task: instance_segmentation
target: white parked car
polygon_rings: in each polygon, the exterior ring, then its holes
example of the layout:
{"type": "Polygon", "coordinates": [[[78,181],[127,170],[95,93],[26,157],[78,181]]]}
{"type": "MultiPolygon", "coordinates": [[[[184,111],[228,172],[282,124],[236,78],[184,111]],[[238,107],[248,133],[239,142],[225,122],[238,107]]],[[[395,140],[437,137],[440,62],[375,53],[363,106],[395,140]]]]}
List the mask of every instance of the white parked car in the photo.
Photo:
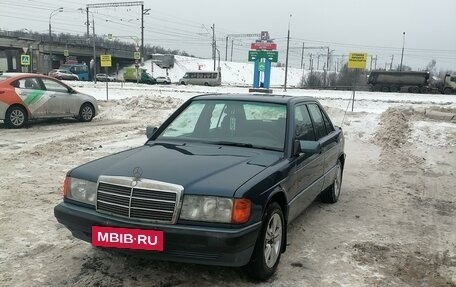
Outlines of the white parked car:
{"type": "Polygon", "coordinates": [[[98,74],[96,74],[96,79],[99,81],[105,81],[112,82],[116,81],[116,78],[112,76],[106,74],[100,73],[98,74]]]}
{"type": "Polygon", "coordinates": [[[156,79],[156,83],[159,84],[171,84],[171,79],[168,77],[157,77],[156,79]]]}

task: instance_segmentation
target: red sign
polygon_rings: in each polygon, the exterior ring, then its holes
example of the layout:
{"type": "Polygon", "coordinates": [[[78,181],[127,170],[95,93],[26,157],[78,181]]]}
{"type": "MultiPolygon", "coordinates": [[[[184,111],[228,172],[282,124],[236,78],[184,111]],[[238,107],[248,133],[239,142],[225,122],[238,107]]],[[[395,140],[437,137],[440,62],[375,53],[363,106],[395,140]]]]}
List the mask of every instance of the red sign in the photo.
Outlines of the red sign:
{"type": "Polygon", "coordinates": [[[251,49],[254,50],[275,50],[277,49],[277,45],[276,43],[264,42],[259,42],[257,43],[251,43],[251,49]]]}
{"type": "Polygon", "coordinates": [[[155,230],[148,230],[110,227],[92,226],[92,245],[94,246],[127,249],[154,250],[152,251],[163,251],[163,246],[164,240],[163,231],[155,230]]]}

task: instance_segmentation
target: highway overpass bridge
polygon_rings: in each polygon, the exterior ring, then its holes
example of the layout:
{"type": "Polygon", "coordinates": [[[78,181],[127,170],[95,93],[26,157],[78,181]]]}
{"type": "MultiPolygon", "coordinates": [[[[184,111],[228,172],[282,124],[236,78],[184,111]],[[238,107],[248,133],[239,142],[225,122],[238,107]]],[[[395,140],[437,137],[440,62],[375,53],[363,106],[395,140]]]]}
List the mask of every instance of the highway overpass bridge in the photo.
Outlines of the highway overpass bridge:
{"type": "MultiPolygon", "coordinates": [[[[85,62],[88,66],[94,54],[93,47],[93,42],[81,38],[80,40],[74,39],[65,40],[60,38],[55,41],[51,45],[49,41],[35,39],[27,37],[8,36],[0,35],[0,71],[24,71],[39,73],[47,73],[50,69],[59,67],[61,63],[65,62],[67,58],[64,54],[65,49],[69,51],[69,59],[76,60],[80,63],[85,62]],[[27,54],[31,56],[31,65],[27,67],[20,64],[20,55],[24,53],[23,47],[27,50],[27,54]],[[52,49],[52,67],[50,59],[52,49]]],[[[105,54],[112,54],[112,67],[108,69],[111,74],[118,68],[129,65],[134,64],[134,46],[130,49],[124,45],[118,45],[104,41],[97,41],[95,49],[97,60],[97,71],[100,71],[100,55],[105,54]]],[[[146,56],[145,59],[151,58],[146,56]]]]}

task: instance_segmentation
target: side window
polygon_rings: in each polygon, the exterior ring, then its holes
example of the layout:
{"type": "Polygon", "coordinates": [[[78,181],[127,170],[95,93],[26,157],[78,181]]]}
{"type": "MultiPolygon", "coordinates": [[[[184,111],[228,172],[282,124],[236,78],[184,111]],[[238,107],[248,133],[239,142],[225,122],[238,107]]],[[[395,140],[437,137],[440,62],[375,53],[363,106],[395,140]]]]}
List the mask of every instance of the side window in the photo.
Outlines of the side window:
{"type": "Polygon", "coordinates": [[[47,79],[42,79],[44,85],[46,89],[46,90],[51,91],[64,93],[68,93],[68,88],[65,86],[53,80],[47,79]]]}
{"type": "Polygon", "coordinates": [[[335,130],[333,126],[323,111],[322,114],[326,128],[328,134],[334,131],[335,130]]]}
{"type": "Polygon", "coordinates": [[[23,78],[25,79],[20,79],[16,81],[14,81],[11,85],[17,88],[24,89],[40,90],[42,89],[38,82],[36,78],[23,78]]]}
{"type": "Polygon", "coordinates": [[[316,138],[319,139],[327,135],[324,119],[318,105],[314,104],[309,104],[308,107],[309,111],[314,123],[315,128],[316,138]]]}
{"type": "Polygon", "coordinates": [[[295,135],[296,139],[300,140],[315,141],[315,136],[314,131],[309,113],[305,105],[300,105],[295,107],[295,135]]]}

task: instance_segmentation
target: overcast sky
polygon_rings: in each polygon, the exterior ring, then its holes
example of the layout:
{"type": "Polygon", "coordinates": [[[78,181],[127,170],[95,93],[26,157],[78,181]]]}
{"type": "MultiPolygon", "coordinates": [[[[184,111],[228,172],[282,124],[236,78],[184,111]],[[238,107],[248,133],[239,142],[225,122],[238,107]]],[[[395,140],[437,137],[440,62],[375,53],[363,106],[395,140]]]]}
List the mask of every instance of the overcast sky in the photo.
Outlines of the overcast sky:
{"type": "MultiPolygon", "coordinates": [[[[312,1],[298,0],[267,1],[253,0],[232,0],[228,1],[212,0],[166,0],[156,1],[144,0],[145,8],[151,9],[145,17],[145,43],[153,45],[159,45],[167,48],[183,50],[200,57],[211,57],[211,24],[215,25],[218,46],[224,60],[225,56],[225,37],[229,34],[259,33],[267,30],[277,43],[281,62],[285,62],[286,38],[289,21],[291,33],[290,50],[290,64],[298,68],[301,63],[301,48],[303,44],[308,47],[329,46],[334,59],[345,57],[350,52],[365,52],[369,55],[378,56],[377,67],[389,66],[393,56],[393,67],[400,63],[403,35],[405,31],[405,43],[404,64],[416,69],[425,68],[430,59],[435,59],[439,69],[449,69],[456,70],[456,0],[317,0],[312,1]]],[[[27,29],[40,32],[48,32],[49,15],[54,8],[63,7],[64,13],[58,13],[52,17],[52,30],[57,33],[62,32],[82,35],[86,32],[85,13],[81,13],[77,8],[84,8],[90,3],[116,2],[114,1],[32,0],[0,0],[0,28],[7,30],[27,29]]],[[[96,33],[100,35],[111,33],[115,36],[126,36],[123,40],[132,41],[129,36],[140,37],[140,6],[112,8],[93,9],[95,20],[96,33]]],[[[249,45],[254,39],[237,38],[234,43],[233,60],[246,61],[249,45]]],[[[316,55],[326,53],[324,49],[305,50],[305,64],[308,68],[310,53],[315,58],[314,63],[316,67],[316,55]]],[[[320,68],[324,61],[321,55],[320,68]]]]}

